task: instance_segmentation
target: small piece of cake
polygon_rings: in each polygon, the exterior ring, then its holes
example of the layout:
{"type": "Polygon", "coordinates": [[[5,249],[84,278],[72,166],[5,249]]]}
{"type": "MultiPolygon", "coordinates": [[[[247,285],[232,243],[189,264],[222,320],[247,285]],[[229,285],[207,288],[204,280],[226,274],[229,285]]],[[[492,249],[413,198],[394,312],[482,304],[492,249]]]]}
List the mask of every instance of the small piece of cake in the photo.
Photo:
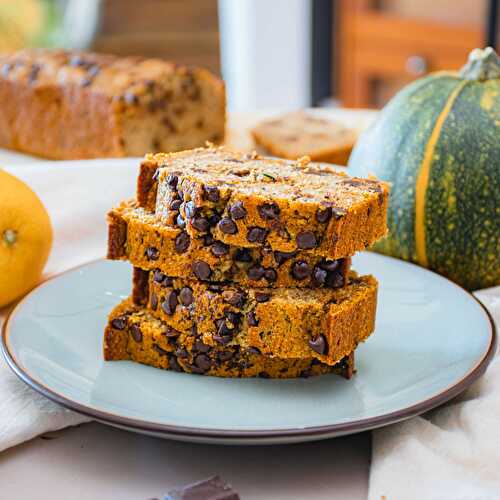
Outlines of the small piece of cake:
{"type": "Polygon", "coordinates": [[[130,299],[126,299],[111,312],[104,336],[104,360],[130,360],[151,366],[175,371],[224,377],[245,377],[286,378],[305,377],[329,373],[335,373],[350,379],[354,369],[354,354],[352,353],[334,366],[326,365],[313,358],[289,359],[268,358],[251,349],[245,349],[238,346],[207,345],[195,330],[184,332],[174,331],[164,322],[154,317],[144,308],[134,305],[130,299]]]}
{"type": "Polygon", "coordinates": [[[150,151],[177,151],[204,145],[207,140],[218,143],[223,141],[225,124],[225,92],[223,82],[204,69],[186,67],[158,59],[114,56],[76,51],[37,49],[27,49],[16,53],[0,56],[0,146],[48,158],[59,159],[75,159],[132,156],[141,156],[150,151]]]}
{"type": "Polygon", "coordinates": [[[206,148],[171,154],[148,155],[141,165],[137,194],[139,205],[153,212],[164,224],[181,228],[194,239],[210,234],[214,239],[230,245],[249,248],[267,246],[276,251],[291,252],[306,250],[330,259],[347,257],[366,248],[386,234],[386,217],[389,189],[387,184],[370,179],[352,178],[328,166],[301,161],[278,160],[228,151],[223,148],[206,148]]]}
{"type": "Polygon", "coordinates": [[[305,250],[288,253],[275,251],[266,246],[250,248],[233,247],[215,240],[208,234],[202,237],[192,238],[183,230],[177,227],[166,226],[157,220],[154,215],[136,207],[134,202],[126,202],[111,211],[108,215],[109,232],[108,243],[108,258],[116,260],[129,260],[134,266],[147,270],[159,270],[171,277],[189,278],[215,282],[232,281],[243,286],[262,287],[317,287],[336,288],[344,286],[350,265],[350,258],[333,260],[327,259],[305,250]]]}
{"type": "Polygon", "coordinates": [[[358,277],[352,273],[346,286],[338,289],[258,288],[243,287],[232,283],[224,284],[207,283],[170,277],[159,271],[149,273],[135,268],[134,275],[133,299],[138,305],[146,307],[152,315],[160,319],[175,331],[189,331],[194,327],[207,345],[234,346],[249,349],[270,357],[289,358],[315,358],[332,366],[351,352],[374,331],[377,296],[377,281],[371,276],[358,277]]]}
{"type": "Polygon", "coordinates": [[[213,477],[187,485],[173,489],[165,496],[164,500],[240,500],[239,494],[219,476],[213,476],[213,477]]]}
{"type": "Polygon", "coordinates": [[[292,159],[308,156],[313,161],[334,163],[340,165],[347,165],[350,154],[357,139],[357,134],[354,130],[347,128],[340,123],[312,116],[304,112],[293,112],[281,116],[277,118],[260,123],[251,132],[255,142],[265,153],[283,158],[292,159]]]}

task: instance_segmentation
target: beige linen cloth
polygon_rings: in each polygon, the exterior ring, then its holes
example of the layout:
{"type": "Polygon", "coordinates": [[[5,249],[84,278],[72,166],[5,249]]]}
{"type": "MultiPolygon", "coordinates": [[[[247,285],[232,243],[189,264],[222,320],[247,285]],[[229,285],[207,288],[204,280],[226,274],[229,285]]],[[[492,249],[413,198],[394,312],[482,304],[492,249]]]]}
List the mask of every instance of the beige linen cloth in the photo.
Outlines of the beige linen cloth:
{"type": "MultiPolygon", "coordinates": [[[[500,361],[496,356],[485,375],[460,397],[444,406],[425,415],[374,432],[369,495],[370,500],[442,499],[487,500],[500,499],[500,361]]],[[[52,275],[80,264],[104,256],[106,247],[106,228],[105,215],[108,209],[122,199],[133,196],[138,162],[131,160],[125,168],[121,161],[106,161],[105,169],[99,159],[82,163],[57,163],[36,161],[31,158],[0,151],[0,167],[10,165],[7,169],[23,180],[37,192],[48,210],[54,227],[54,246],[44,276],[52,275]]],[[[43,433],[86,422],[87,418],[64,409],[39,395],[16,378],[1,357],[0,362],[0,451],[43,433]]],[[[500,286],[476,293],[500,325],[500,286]]],[[[0,311],[1,323],[6,311],[0,311]]]]}

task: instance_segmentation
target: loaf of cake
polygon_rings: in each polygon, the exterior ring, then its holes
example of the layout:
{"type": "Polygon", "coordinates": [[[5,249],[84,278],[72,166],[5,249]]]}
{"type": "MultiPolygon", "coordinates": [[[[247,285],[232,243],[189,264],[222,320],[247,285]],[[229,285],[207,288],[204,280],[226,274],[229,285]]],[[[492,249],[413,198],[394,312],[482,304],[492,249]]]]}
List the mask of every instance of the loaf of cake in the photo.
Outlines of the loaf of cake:
{"type": "Polygon", "coordinates": [[[267,154],[293,160],[307,155],[313,161],[334,163],[340,165],[347,165],[350,154],[357,139],[357,133],[339,123],[322,118],[313,116],[302,111],[285,114],[276,118],[259,123],[251,132],[257,146],[267,154]]]}
{"type": "Polygon", "coordinates": [[[332,260],[323,258],[307,250],[298,250],[294,252],[284,252],[274,251],[268,246],[248,248],[230,246],[216,240],[209,234],[193,238],[182,228],[163,225],[154,215],[135,205],[133,201],[123,203],[108,213],[109,236],[108,241],[108,258],[116,260],[128,260],[136,267],[146,270],[158,270],[171,277],[189,278],[215,282],[231,281],[243,286],[262,287],[319,287],[336,288],[344,286],[350,265],[350,258],[332,260]]]}
{"type": "Polygon", "coordinates": [[[350,379],[354,369],[354,353],[351,353],[334,366],[323,364],[314,358],[286,359],[272,358],[264,356],[254,349],[245,349],[235,345],[217,345],[213,346],[205,344],[195,328],[182,332],[171,328],[166,323],[151,315],[147,309],[134,305],[130,299],[126,299],[111,312],[104,336],[104,360],[130,360],[159,368],[181,372],[229,377],[295,378],[330,373],[335,373],[350,379]]]}
{"type": "Polygon", "coordinates": [[[179,227],[192,237],[211,235],[215,240],[238,247],[261,247],[267,244],[273,251],[288,252],[306,250],[329,259],[344,258],[366,248],[387,233],[386,214],[389,189],[385,183],[370,179],[352,178],[326,165],[310,163],[306,160],[290,161],[266,158],[211,147],[171,154],[147,155],[141,166],[137,190],[138,205],[152,212],[166,225],[179,227]]]}
{"type": "Polygon", "coordinates": [[[150,151],[177,151],[204,145],[207,140],[218,144],[224,137],[225,115],[225,94],[223,82],[207,71],[199,68],[189,68],[161,60],[132,57],[120,58],[115,56],[62,50],[32,49],[0,56],[0,147],[18,150],[27,153],[53,159],[74,159],[106,157],[141,156],[150,151]]]}
{"type": "Polygon", "coordinates": [[[263,288],[257,289],[239,286],[233,283],[219,284],[170,277],[159,271],[151,272],[135,269],[134,274],[133,299],[136,304],[147,308],[154,315],[176,331],[187,331],[194,327],[208,345],[237,345],[245,349],[252,348],[269,357],[290,358],[316,358],[326,364],[334,365],[351,352],[374,331],[377,296],[377,281],[371,276],[359,277],[352,273],[346,286],[338,289],[263,288]]]}

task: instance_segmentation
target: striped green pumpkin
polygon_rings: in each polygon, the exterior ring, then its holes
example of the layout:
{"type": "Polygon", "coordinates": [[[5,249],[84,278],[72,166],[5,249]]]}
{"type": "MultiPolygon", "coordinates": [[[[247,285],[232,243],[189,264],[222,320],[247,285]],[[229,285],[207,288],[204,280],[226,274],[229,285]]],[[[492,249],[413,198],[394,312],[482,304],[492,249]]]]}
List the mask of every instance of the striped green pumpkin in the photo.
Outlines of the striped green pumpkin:
{"type": "Polygon", "coordinates": [[[377,244],[374,250],[385,254],[412,261],[446,276],[468,289],[477,289],[500,284],[500,59],[492,48],[483,50],[477,49],[471,53],[468,64],[459,72],[438,72],[413,82],[397,94],[381,112],[375,123],[360,138],[349,160],[349,174],[364,176],[372,174],[392,184],[388,216],[389,236],[377,244]]]}

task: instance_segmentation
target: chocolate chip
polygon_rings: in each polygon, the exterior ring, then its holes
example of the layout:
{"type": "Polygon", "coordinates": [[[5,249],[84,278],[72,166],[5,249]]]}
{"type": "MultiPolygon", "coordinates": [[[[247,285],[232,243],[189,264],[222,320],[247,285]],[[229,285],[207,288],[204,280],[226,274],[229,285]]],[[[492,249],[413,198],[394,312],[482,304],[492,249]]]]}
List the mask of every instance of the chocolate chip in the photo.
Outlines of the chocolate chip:
{"type": "Polygon", "coordinates": [[[259,292],[255,292],[255,300],[259,303],[269,302],[271,295],[270,293],[259,292]]]}
{"type": "Polygon", "coordinates": [[[226,362],[233,358],[234,355],[232,351],[221,351],[223,352],[219,352],[218,357],[219,361],[222,362],[226,362]]]}
{"type": "Polygon", "coordinates": [[[190,238],[187,232],[183,231],[176,236],[175,243],[175,249],[177,253],[182,253],[186,251],[189,247],[190,245],[190,238]]]}
{"type": "Polygon", "coordinates": [[[225,217],[226,218],[222,218],[218,224],[218,228],[225,234],[235,234],[239,231],[236,224],[232,219],[225,217]]]}
{"type": "Polygon", "coordinates": [[[169,209],[173,211],[179,211],[180,205],[181,207],[182,201],[179,199],[175,199],[170,202],[169,209]]]}
{"type": "Polygon", "coordinates": [[[193,374],[197,374],[202,375],[206,372],[195,365],[190,365],[191,373],[193,374]]]}
{"type": "Polygon", "coordinates": [[[213,186],[204,186],[204,196],[207,200],[212,202],[215,203],[219,201],[220,197],[219,190],[217,187],[213,186]]]}
{"type": "Polygon", "coordinates": [[[255,355],[261,355],[261,351],[258,348],[254,347],[250,346],[252,347],[247,348],[247,352],[250,354],[255,355]]]}
{"type": "Polygon", "coordinates": [[[235,253],[234,260],[240,262],[252,262],[252,258],[251,253],[249,249],[238,249],[235,253]]]}
{"type": "Polygon", "coordinates": [[[152,348],[162,356],[168,356],[169,354],[169,352],[164,349],[163,349],[159,346],[157,344],[153,344],[152,348]]]}
{"type": "Polygon", "coordinates": [[[262,218],[266,220],[274,220],[279,218],[280,210],[279,206],[275,203],[266,203],[257,207],[259,213],[261,217],[262,218]]]}
{"type": "Polygon", "coordinates": [[[164,333],[164,335],[168,338],[176,338],[180,336],[181,334],[181,332],[171,327],[166,327],[164,333]]]}
{"type": "Polygon", "coordinates": [[[223,291],[222,296],[224,301],[236,307],[241,308],[243,305],[245,299],[245,295],[242,293],[235,291],[229,290],[225,290],[227,291],[223,291]]]}
{"type": "Polygon", "coordinates": [[[169,366],[171,370],[178,372],[182,372],[183,370],[179,364],[175,356],[170,356],[169,359],[169,366]]]}
{"type": "Polygon", "coordinates": [[[188,219],[192,219],[197,213],[198,210],[193,201],[188,201],[190,202],[185,203],[184,209],[185,215],[188,219]]]}
{"type": "Polygon", "coordinates": [[[238,220],[243,218],[247,216],[247,211],[241,201],[236,201],[229,209],[229,213],[234,220],[238,220]]]}
{"type": "Polygon", "coordinates": [[[253,327],[258,326],[259,322],[256,316],[254,311],[251,311],[247,313],[247,317],[246,315],[248,325],[253,327]]]}
{"type": "Polygon", "coordinates": [[[265,241],[267,234],[267,230],[259,227],[252,227],[248,229],[247,236],[247,240],[250,242],[262,243],[265,241]]]}
{"type": "Polygon", "coordinates": [[[193,294],[191,288],[187,287],[184,287],[180,290],[179,295],[179,300],[182,305],[187,306],[191,305],[193,301],[193,294]]]}
{"type": "Polygon", "coordinates": [[[325,284],[327,277],[328,274],[326,270],[322,269],[318,266],[315,266],[312,273],[312,278],[313,282],[316,286],[320,286],[324,284],[325,284]]]}
{"type": "Polygon", "coordinates": [[[152,292],[150,300],[150,306],[153,311],[156,311],[158,306],[158,299],[157,295],[153,292],[152,292]]]}
{"type": "Polygon", "coordinates": [[[298,280],[302,280],[305,279],[310,276],[311,272],[311,270],[309,266],[306,261],[300,260],[295,262],[292,266],[291,272],[293,277],[298,280]]]}
{"type": "Polygon", "coordinates": [[[213,337],[212,338],[217,342],[223,345],[226,345],[231,342],[232,338],[231,336],[225,336],[217,335],[213,335],[213,337]]]}
{"type": "Polygon", "coordinates": [[[194,361],[195,365],[200,369],[204,371],[208,371],[210,369],[211,365],[211,361],[209,357],[207,355],[203,354],[199,354],[195,357],[194,361]]]}
{"type": "Polygon", "coordinates": [[[266,269],[264,276],[267,281],[272,282],[276,281],[277,277],[277,272],[273,269],[266,269]]]}
{"type": "Polygon", "coordinates": [[[241,315],[238,313],[233,311],[227,310],[224,313],[225,316],[230,322],[233,326],[235,328],[238,326],[241,320],[241,315]]]}
{"type": "Polygon", "coordinates": [[[257,281],[263,278],[265,274],[265,270],[262,266],[258,265],[257,265],[250,267],[247,272],[247,275],[250,280],[253,280],[257,281]]]}
{"type": "Polygon", "coordinates": [[[158,260],[159,256],[159,252],[157,248],[153,247],[147,247],[145,253],[148,260],[152,260],[154,261],[158,260]]]}
{"type": "Polygon", "coordinates": [[[337,270],[340,264],[340,260],[325,260],[319,263],[319,267],[327,271],[332,272],[337,270]]]}
{"type": "Polygon", "coordinates": [[[319,208],[318,209],[316,213],[316,220],[320,223],[325,223],[329,221],[332,216],[332,211],[331,207],[327,207],[323,209],[319,208]]]}
{"type": "Polygon", "coordinates": [[[229,250],[229,246],[221,242],[215,242],[211,248],[211,251],[214,256],[219,257],[228,254],[229,250]]]}
{"type": "Polygon", "coordinates": [[[176,219],[176,223],[179,228],[184,229],[186,225],[186,222],[183,217],[179,214],[176,219]]]}
{"type": "Polygon", "coordinates": [[[113,328],[117,330],[123,330],[126,328],[127,324],[127,317],[125,316],[121,316],[112,320],[111,323],[112,328],[113,328]]]}
{"type": "Polygon", "coordinates": [[[170,291],[172,292],[168,293],[164,301],[161,306],[164,312],[169,315],[173,315],[175,312],[178,301],[177,298],[177,293],[174,291],[170,291]]]}
{"type": "Polygon", "coordinates": [[[233,333],[233,329],[229,328],[229,326],[228,326],[225,318],[220,318],[215,321],[215,323],[217,330],[217,334],[221,336],[232,336],[234,332],[233,333]]]}
{"type": "Polygon", "coordinates": [[[153,271],[153,280],[155,283],[162,284],[167,277],[164,273],[157,269],[153,271]]]}
{"type": "Polygon", "coordinates": [[[317,247],[317,242],[315,234],[311,231],[303,231],[298,233],[296,237],[297,246],[301,249],[311,249],[317,247]]]}
{"type": "Polygon", "coordinates": [[[329,272],[326,279],[326,286],[330,288],[339,288],[343,286],[344,286],[345,282],[344,277],[339,268],[338,270],[333,272],[329,272]]]}
{"type": "Polygon", "coordinates": [[[212,227],[217,225],[220,220],[221,219],[219,215],[215,213],[216,214],[213,214],[208,218],[209,224],[212,227]]]}
{"type": "Polygon", "coordinates": [[[136,323],[134,323],[130,328],[129,330],[130,334],[135,341],[138,342],[142,342],[142,336],[141,327],[136,323]]]}
{"type": "Polygon", "coordinates": [[[178,181],[178,177],[177,175],[170,173],[166,178],[166,182],[169,187],[173,190],[175,190],[177,187],[178,181]]]}
{"type": "Polygon", "coordinates": [[[259,379],[260,378],[269,379],[270,377],[270,376],[267,372],[263,371],[258,374],[259,379]]]}
{"type": "Polygon", "coordinates": [[[201,280],[208,280],[211,274],[211,270],[209,266],[206,262],[200,260],[196,260],[192,265],[193,271],[196,277],[201,280]]]}
{"type": "Polygon", "coordinates": [[[179,358],[185,359],[186,358],[190,355],[189,354],[187,350],[183,348],[177,348],[175,352],[176,356],[179,358]]]}
{"type": "Polygon", "coordinates": [[[205,246],[209,246],[213,244],[214,243],[214,239],[212,235],[209,233],[204,235],[203,236],[203,245],[205,246]]]}
{"type": "Polygon", "coordinates": [[[171,287],[173,284],[173,278],[166,276],[165,277],[165,278],[161,284],[162,287],[164,288],[171,287]]]}
{"type": "Polygon", "coordinates": [[[199,216],[201,217],[195,217],[192,222],[191,225],[197,230],[201,232],[207,232],[209,229],[209,222],[207,218],[199,216]]]}
{"type": "Polygon", "coordinates": [[[326,354],[327,350],[327,343],[325,338],[323,335],[319,335],[316,337],[308,341],[308,344],[316,353],[321,354],[326,354]]]}
{"type": "Polygon", "coordinates": [[[197,340],[194,344],[193,346],[193,350],[194,350],[197,352],[205,353],[209,352],[210,348],[210,346],[206,344],[202,341],[201,340],[197,340]]]}
{"type": "Polygon", "coordinates": [[[291,258],[295,256],[295,252],[286,252],[276,251],[274,252],[274,256],[275,262],[279,265],[280,265],[291,258]]]}

